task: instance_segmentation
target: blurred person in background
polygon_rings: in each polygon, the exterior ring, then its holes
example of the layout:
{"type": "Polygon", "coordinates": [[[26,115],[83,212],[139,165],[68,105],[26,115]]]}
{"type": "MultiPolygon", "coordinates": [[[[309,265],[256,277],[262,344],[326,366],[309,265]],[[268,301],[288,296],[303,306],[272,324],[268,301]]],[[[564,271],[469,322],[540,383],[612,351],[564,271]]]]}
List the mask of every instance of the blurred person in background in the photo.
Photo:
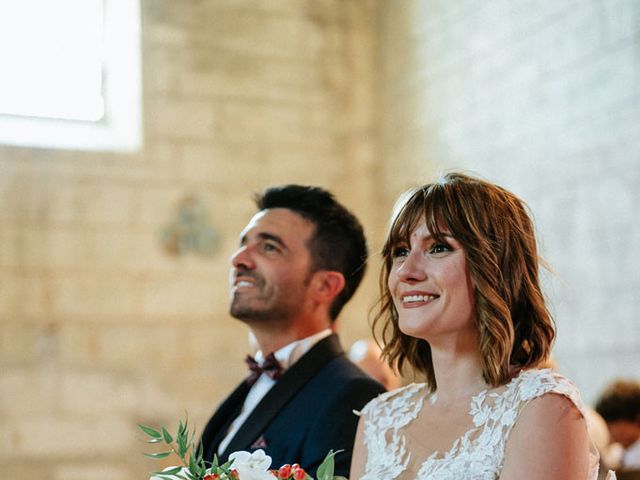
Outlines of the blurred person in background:
{"type": "Polygon", "coordinates": [[[385,386],[388,391],[397,388],[401,385],[401,379],[391,367],[382,359],[381,355],[382,351],[375,341],[371,340],[359,339],[351,347],[348,353],[349,359],[362,369],[366,373],[385,386]]]}
{"type": "Polygon", "coordinates": [[[619,450],[612,450],[608,460],[620,471],[631,470],[640,470],[640,381],[620,379],[610,384],[601,395],[596,404],[596,411],[604,418],[610,433],[611,441],[620,445],[619,450]]]}

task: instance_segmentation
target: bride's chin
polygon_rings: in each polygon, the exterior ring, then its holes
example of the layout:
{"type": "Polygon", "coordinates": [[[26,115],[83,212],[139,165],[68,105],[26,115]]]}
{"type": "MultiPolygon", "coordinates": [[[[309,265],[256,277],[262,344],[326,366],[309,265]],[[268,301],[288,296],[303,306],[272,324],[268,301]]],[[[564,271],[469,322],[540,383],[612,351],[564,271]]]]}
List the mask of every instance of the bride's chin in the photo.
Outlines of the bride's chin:
{"type": "Polygon", "coordinates": [[[416,338],[421,338],[419,326],[408,324],[405,322],[400,321],[398,325],[399,328],[401,332],[405,335],[416,338]]]}

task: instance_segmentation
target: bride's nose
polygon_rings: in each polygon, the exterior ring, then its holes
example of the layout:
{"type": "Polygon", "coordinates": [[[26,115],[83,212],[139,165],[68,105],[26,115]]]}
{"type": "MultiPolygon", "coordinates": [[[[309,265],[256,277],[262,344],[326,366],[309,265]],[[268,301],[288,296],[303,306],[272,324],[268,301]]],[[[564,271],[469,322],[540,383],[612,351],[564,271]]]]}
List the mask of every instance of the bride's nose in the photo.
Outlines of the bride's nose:
{"type": "Polygon", "coordinates": [[[405,282],[417,282],[425,280],[427,277],[427,273],[425,269],[422,252],[416,249],[412,249],[397,270],[398,280],[405,282]]]}

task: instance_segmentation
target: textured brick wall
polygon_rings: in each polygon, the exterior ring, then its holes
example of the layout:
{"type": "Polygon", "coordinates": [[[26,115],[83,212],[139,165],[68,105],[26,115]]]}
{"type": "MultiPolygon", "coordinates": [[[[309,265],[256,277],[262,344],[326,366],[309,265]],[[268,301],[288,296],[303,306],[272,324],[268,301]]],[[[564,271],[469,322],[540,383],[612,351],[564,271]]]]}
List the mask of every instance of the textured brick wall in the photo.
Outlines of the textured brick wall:
{"type": "Polygon", "coordinates": [[[488,2],[409,1],[381,2],[380,25],[382,157],[384,161],[379,180],[386,193],[385,202],[389,205],[400,189],[433,176],[435,171],[454,167],[472,170],[515,191],[530,203],[543,244],[542,252],[556,273],[544,276],[560,334],[554,351],[561,370],[577,381],[587,400],[593,400],[606,382],[616,375],[640,376],[640,322],[636,319],[640,306],[640,249],[640,226],[637,221],[640,198],[640,60],[640,3],[634,0],[576,1],[493,0],[488,2]]]}
{"type": "MultiPolygon", "coordinates": [[[[370,226],[376,213],[371,203],[373,156],[373,31],[375,3],[364,0],[201,0],[142,0],[145,147],[136,155],[0,147],[0,462],[4,479],[107,480],[139,479],[157,465],[141,456],[146,446],[136,431],[135,422],[167,422],[173,426],[186,409],[200,427],[214,407],[245,373],[241,362],[246,350],[246,329],[227,315],[228,258],[237,243],[237,235],[254,211],[249,194],[269,184],[293,182],[320,184],[330,188],[370,226]],[[221,245],[213,257],[171,256],[162,249],[161,232],[173,218],[178,204],[186,195],[198,195],[209,209],[211,222],[220,234],[221,245]]],[[[345,313],[342,325],[346,342],[367,334],[366,316],[375,275],[369,275],[368,286],[345,313]]]]}

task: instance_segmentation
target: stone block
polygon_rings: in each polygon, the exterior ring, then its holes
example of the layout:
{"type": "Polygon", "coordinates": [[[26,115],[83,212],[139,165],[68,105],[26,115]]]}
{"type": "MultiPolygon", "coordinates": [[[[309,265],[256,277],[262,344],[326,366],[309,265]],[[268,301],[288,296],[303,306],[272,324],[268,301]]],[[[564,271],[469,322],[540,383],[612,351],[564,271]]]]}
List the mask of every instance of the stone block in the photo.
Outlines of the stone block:
{"type": "Polygon", "coordinates": [[[128,249],[123,260],[127,269],[140,274],[146,274],[160,272],[164,274],[175,271],[176,265],[176,258],[168,254],[164,249],[162,241],[162,228],[146,229],[143,231],[133,231],[129,232],[127,241],[128,249]]]}
{"type": "Polygon", "coordinates": [[[132,202],[134,189],[129,185],[125,185],[114,182],[92,182],[81,185],[78,194],[78,200],[81,206],[79,215],[84,224],[107,224],[124,226],[129,224],[131,220],[132,202]]]}
{"type": "Polygon", "coordinates": [[[149,107],[146,119],[150,135],[154,141],[158,139],[186,140],[194,141],[201,140],[211,140],[215,138],[216,122],[216,109],[213,103],[199,100],[163,98],[155,100],[149,107]]]}
{"type": "Polygon", "coordinates": [[[90,272],[61,275],[51,281],[51,301],[53,313],[62,318],[81,318],[87,321],[97,321],[101,319],[132,315],[134,310],[135,292],[133,285],[133,278],[116,273],[104,274],[100,272],[91,273],[90,272]]]}
{"type": "Polygon", "coordinates": [[[93,458],[98,451],[103,455],[129,455],[138,448],[135,435],[135,424],[130,423],[129,419],[108,415],[100,415],[84,418],[79,416],[71,417],[34,415],[29,417],[19,418],[13,421],[15,434],[12,440],[13,444],[11,448],[14,457],[24,460],[78,459],[85,458],[93,458]]]}
{"type": "Polygon", "coordinates": [[[198,45],[210,48],[218,48],[267,57],[276,58],[296,58],[307,59],[316,58],[318,51],[318,47],[309,41],[309,31],[318,27],[305,18],[289,16],[267,15],[258,12],[228,9],[228,10],[213,11],[208,17],[199,20],[207,23],[208,27],[193,31],[192,40],[198,45]]]}
{"type": "Polygon", "coordinates": [[[100,463],[93,462],[88,464],[84,463],[80,465],[74,463],[70,463],[56,466],[52,473],[53,480],[129,480],[132,478],[130,469],[124,466],[104,462],[100,463]]]}
{"type": "Polygon", "coordinates": [[[168,316],[205,316],[210,315],[221,301],[226,303],[227,293],[227,279],[214,279],[207,276],[199,277],[182,278],[173,276],[157,276],[146,280],[142,285],[142,311],[144,315],[159,317],[168,316]]]}
{"type": "Polygon", "coordinates": [[[38,273],[20,274],[14,270],[7,269],[0,272],[0,322],[7,321],[13,318],[36,318],[45,316],[47,311],[48,305],[47,299],[48,289],[47,280],[46,276],[38,273]]]}
{"type": "Polygon", "coordinates": [[[135,224],[146,229],[149,231],[153,230],[160,234],[161,230],[171,221],[177,212],[180,201],[186,196],[194,192],[185,185],[174,185],[162,184],[143,187],[138,193],[138,206],[136,210],[135,224]]]}
{"type": "Polygon", "coordinates": [[[6,418],[24,418],[34,415],[55,415],[59,398],[59,386],[58,381],[60,373],[51,368],[30,368],[15,368],[5,370],[0,380],[0,412],[6,418]]]}
{"type": "MultiPolygon", "coordinates": [[[[212,197],[231,206],[236,202],[236,198],[250,199],[251,187],[262,178],[262,168],[256,167],[265,164],[266,153],[264,147],[256,144],[223,142],[214,145],[200,144],[189,144],[181,146],[180,155],[180,176],[189,184],[198,186],[199,195],[206,196],[210,191],[212,197]]],[[[233,128],[242,128],[240,124],[233,128]]],[[[215,203],[210,206],[215,210],[215,203]]]]}

